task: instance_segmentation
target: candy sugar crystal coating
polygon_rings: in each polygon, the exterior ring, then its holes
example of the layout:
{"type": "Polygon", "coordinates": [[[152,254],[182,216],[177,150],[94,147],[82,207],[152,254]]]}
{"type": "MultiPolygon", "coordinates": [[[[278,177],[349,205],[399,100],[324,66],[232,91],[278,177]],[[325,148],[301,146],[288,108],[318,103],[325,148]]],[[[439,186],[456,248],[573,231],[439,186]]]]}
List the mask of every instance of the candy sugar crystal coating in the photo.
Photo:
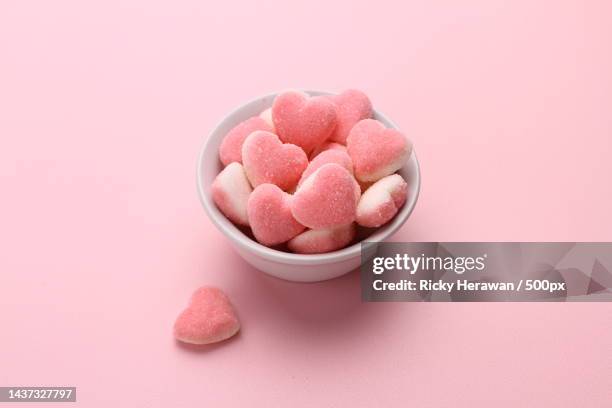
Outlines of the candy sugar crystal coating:
{"type": "Polygon", "coordinates": [[[367,227],[378,227],[384,225],[394,217],[406,201],[408,188],[407,184],[399,174],[394,174],[381,179],[368,188],[362,195],[357,208],[357,215],[356,220],[358,224],[367,227]]]}
{"type": "Polygon", "coordinates": [[[213,200],[222,213],[231,221],[240,225],[248,226],[247,209],[247,204],[249,196],[252,192],[252,188],[248,180],[242,165],[236,162],[232,162],[219,173],[212,184],[211,189],[211,193],[213,200]]]}
{"type": "Polygon", "coordinates": [[[346,144],[346,140],[351,130],[355,124],[361,120],[371,118],[373,112],[372,105],[369,98],[362,91],[351,89],[343,92],[337,95],[329,96],[336,106],[337,118],[337,125],[329,140],[337,143],[346,144]]]}
{"type": "Polygon", "coordinates": [[[356,216],[356,208],[360,195],[360,190],[359,186],[351,174],[343,167],[333,162],[322,166],[301,183],[293,197],[291,209],[294,216],[301,224],[313,229],[326,229],[348,224],[354,221],[356,216]]]}
{"type": "Polygon", "coordinates": [[[300,91],[288,91],[277,95],[269,108],[235,126],[225,136],[219,149],[220,160],[225,166],[213,182],[210,190],[213,201],[222,213],[235,224],[250,227],[250,236],[263,245],[302,254],[316,254],[340,250],[368,231],[360,227],[377,228],[389,222],[406,202],[408,191],[407,184],[396,172],[407,163],[412,153],[412,144],[403,134],[374,119],[375,115],[369,98],[361,91],[350,89],[336,95],[312,96],[300,91]]]}
{"type": "Polygon", "coordinates": [[[232,162],[242,163],[242,146],[248,135],[257,130],[268,131],[273,131],[273,127],[268,124],[262,117],[255,116],[240,123],[229,131],[224,138],[219,149],[219,157],[224,166],[232,162]]]}
{"type": "Polygon", "coordinates": [[[403,134],[394,129],[387,129],[381,122],[371,119],[366,119],[357,123],[352,129],[347,140],[347,148],[354,165],[354,174],[359,181],[366,182],[376,181],[383,177],[392,174],[406,164],[412,151],[412,144],[403,134]]]}
{"type": "Polygon", "coordinates": [[[327,140],[335,129],[337,121],[336,107],[326,96],[310,97],[303,92],[287,91],[277,96],[273,102],[272,111],[272,117],[276,131],[282,141],[300,146],[307,154],[327,140]]]}
{"type": "Polygon", "coordinates": [[[256,131],[248,136],[243,145],[242,152],[243,163],[248,178],[252,185],[256,187],[261,184],[268,183],[274,184],[286,191],[293,189],[297,184],[303,172],[308,165],[308,160],[306,155],[302,149],[295,145],[289,144],[283,144],[275,134],[263,131],[256,131]]]}
{"type": "Polygon", "coordinates": [[[334,228],[317,230],[310,229],[300,234],[288,242],[288,247],[292,252],[304,254],[313,254],[331,252],[345,247],[354,239],[356,232],[355,223],[349,224],[334,228]]]}
{"type": "Polygon", "coordinates": [[[269,108],[265,110],[258,116],[261,118],[270,126],[272,132],[275,133],[275,129],[272,117],[272,108],[269,108]]]}
{"type": "Polygon", "coordinates": [[[350,172],[351,176],[353,173],[353,166],[351,158],[346,151],[338,149],[328,149],[330,150],[323,151],[312,160],[302,175],[299,184],[300,184],[313,173],[325,164],[335,163],[343,167],[350,172]]]}
{"type": "Polygon", "coordinates": [[[247,208],[249,223],[256,240],[262,244],[268,246],[274,246],[285,242],[291,239],[303,231],[305,227],[296,221],[291,211],[292,196],[273,184],[260,184],[250,195],[247,208]]]}
{"type": "Polygon", "coordinates": [[[330,150],[342,150],[347,153],[347,149],[346,146],[339,143],[333,142],[326,142],[314,149],[310,155],[310,160],[313,160],[316,156],[325,151],[330,150]]]}
{"type": "Polygon", "coordinates": [[[231,337],[237,333],[240,328],[240,324],[235,312],[227,296],[219,289],[211,287],[202,287],[195,291],[191,298],[188,306],[185,310],[181,312],[174,324],[174,337],[179,341],[192,344],[208,344],[218,342],[231,337]]]}

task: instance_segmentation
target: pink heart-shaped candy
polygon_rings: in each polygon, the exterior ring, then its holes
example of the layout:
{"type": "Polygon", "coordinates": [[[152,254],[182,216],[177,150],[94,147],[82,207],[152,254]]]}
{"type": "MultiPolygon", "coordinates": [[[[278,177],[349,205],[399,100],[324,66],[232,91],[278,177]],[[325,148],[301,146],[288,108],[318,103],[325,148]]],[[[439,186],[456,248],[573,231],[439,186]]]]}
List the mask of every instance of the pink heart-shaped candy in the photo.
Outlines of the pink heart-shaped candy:
{"type": "Polygon", "coordinates": [[[256,131],[248,136],[243,145],[242,150],[242,158],[245,171],[250,182],[255,187],[261,184],[270,183],[278,186],[285,191],[293,189],[299,180],[301,175],[308,165],[308,158],[302,149],[295,145],[291,144],[283,144],[275,134],[264,131],[256,131]]]}
{"type": "Polygon", "coordinates": [[[408,186],[401,176],[396,174],[385,177],[379,180],[368,188],[362,195],[357,207],[357,213],[356,220],[358,224],[366,227],[375,228],[385,224],[393,218],[405,203],[407,198],[408,186]]]}
{"type": "Polygon", "coordinates": [[[273,127],[264,118],[257,116],[248,119],[238,124],[227,133],[222,142],[219,148],[219,156],[222,163],[226,166],[230,163],[235,162],[242,163],[242,147],[247,136],[254,132],[259,130],[273,132],[273,127]]]}
{"type": "Polygon", "coordinates": [[[337,149],[331,148],[333,149],[326,150],[317,155],[309,164],[305,171],[304,171],[298,184],[298,186],[312,174],[325,164],[334,163],[338,164],[348,170],[351,175],[353,174],[353,164],[351,159],[346,150],[337,149]]]}
{"type": "Polygon", "coordinates": [[[292,252],[304,254],[314,254],[330,252],[340,249],[348,245],[354,238],[356,234],[356,228],[354,222],[353,223],[334,228],[314,230],[310,229],[298,235],[288,242],[287,246],[292,252]]]}
{"type": "Polygon", "coordinates": [[[316,147],[326,141],[334,130],[337,120],[335,105],[326,96],[310,97],[305,93],[294,91],[288,91],[276,96],[272,108],[272,117],[276,131],[282,141],[286,143],[291,143],[299,146],[308,154],[316,147]]]}
{"type": "Polygon", "coordinates": [[[262,184],[255,188],[248,199],[247,210],[249,224],[257,241],[266,246],[274,246],[285,242],[291,239],[303,231],[305,227],[296,221],[291,211],[291,206],[292,196],[273,184],[262,184]]]}
{"type": "Polygon", "coordinates": [[[221,341],[231,337],[237,333],[240,328],[240,324],[235,312],[227,296],[219,289],[212,287],[202,287],[195,291],[191,298],[189,305],[178,317],[174,325],[174,335],[176,339],[182,342],[193,344],[207,344],[221,341]]]}
{"type": "Polygon", "coordinates": [[[321,153],[322,153],[329,150],[341,150],[347,153],[347,149],[345,145],[338,143],[334,142],[330,142],[328,141],[314,149],[310,155],[310,160],[312,160],[321,153]]]}
{"type": "Polygon", "coordinates": [[[351,89],[329,97],[336,107],[337,117],[337,125],[329,140],[336,143],[346,144],[346,140],[351,130],[355,124],[361,120],[371,118],[373,111],[371,102],[367,95],[358,90],[351,89]]]}
{"type": "Polygon", "coordinates": [[[338,164],[330,163],[322,166],[306,179],[302,183],[294,194],[291,206],[292,214],[299,223],[313,229],[326,229],[348,224],[355,220],[357,204],[360,196],[360,187],[348,170],[338,164]]]}
{"type": "Polygon", "coordinates": [[[352,129],[347,140],[347,149],[353,162],[355,177],[362,182],[373,182],[393,173],[401,168],[408,160],[412,151],[412,144],[403,134],[396,130],[386,128],[381,122],[371,119],[366,119],[358,122],[352,129]]]}
{"type": "Polygon", "coordinates": [[[211,187],[211,193],[213,200],[222,213],[231,221],[237,224],[248,226],[247,209],[248,198],[253,189],[252,188],[242,165],[236,162],[232,162],[221,171],[215,179],[211,187]]]}

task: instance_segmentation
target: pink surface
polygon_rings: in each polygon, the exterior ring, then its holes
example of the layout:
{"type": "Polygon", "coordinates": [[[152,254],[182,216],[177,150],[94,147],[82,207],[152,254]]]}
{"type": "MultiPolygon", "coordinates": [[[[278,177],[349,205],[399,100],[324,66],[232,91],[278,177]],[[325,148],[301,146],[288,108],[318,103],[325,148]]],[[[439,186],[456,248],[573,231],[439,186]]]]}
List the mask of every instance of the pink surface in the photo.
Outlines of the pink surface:
{"type": "Polygon", "coordinates": [[[612,159],[612,48],[612,3],[603,1],[467,1],[401,2],[393,1],[227,2],[125,0],[104,2],[3,0],[0,4],[0,249],[0,385],[77,385],[79,407],[297,406],[534,407],[609,407],[612,396],[612,304],[361,304],[357,274],[321,284],[292,284],[263,276],[238,258],[204,214],[195,191],[195,160],[204,135],[231,109],[249,98],[293,86],[339,91],[353,86],[367,92],[375,106],[397,122],[413,141],[422,166],[423,186],[415,212],[395,240],[612,240],[612,159]],[[203,284],[221,285],[231,298],[243,324],[239,336],[205,352],[176,345],[171,326],[192,292],[203,284]]]}

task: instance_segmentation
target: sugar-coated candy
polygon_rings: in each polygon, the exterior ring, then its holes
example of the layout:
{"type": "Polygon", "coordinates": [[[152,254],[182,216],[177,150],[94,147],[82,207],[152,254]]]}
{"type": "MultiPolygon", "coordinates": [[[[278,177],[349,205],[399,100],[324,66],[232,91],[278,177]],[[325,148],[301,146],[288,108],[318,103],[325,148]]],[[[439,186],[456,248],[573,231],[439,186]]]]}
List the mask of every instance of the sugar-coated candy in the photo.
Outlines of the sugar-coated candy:
{"type": "Polygon", "coordinates": [[[316,156],[325,151],[330,150],[343,150],[344,152],[348,152],[346,146],[339,143],[333,142],[326,142],[321,145],[317,146],[312,152],[309,157],[312,161],[316,156]]]}
{"type": "Polygon", "coordinates": [[[412,151],[412,144],[403,134],[396,130],[387,128],[380,122],[372,119],[365,119],[357,123],[352,129],[347,140],[347,148],[354,165],[354,174],[359,181],[367,182],[376,181],[395,172],[406,164],[412,151]]]}
{"type": "Polygon", "coordinates": [[[306,228],[298,222],[294,217],[291,210],[292,196],[273,184],[262,184],[254,189],[249,198],[247,208],[249,223],[253,233],[257,241],[266,246],[274,246],[285,242],[291,239],[303,231],[306,228]]]}
{"type": "Polygon", "coordinates": [[[308,165],[305,171],[304,171],[298,184],[300,184],[313,173],[325,164],[335,163],[343,167],[353,175],[353,166],[351,158],[346,151],[338,149],[330,149],[325,151],[324,151],[315,157],[308,165]]]}
{"type": "Polygon", "coordinates": [[[292,190],[297,184],[303,172],[308,165],[308,158],[302,149],[295,145],[286,143],[284,145],[275,134],[264,131],[256,131],[248,136],[243,145],[242,152],[243,163],[247,176],[253,187],[266,183],[275,184],[285,191],[292,190]]]}
{"type": "Polygon", "coordinates": [[[337,119],[336,108],[329,98],[321,96],[311,97],[302,92],[294,91],[288,91],[278,95],[273,102],[272,111],[272,117],[276,131],[282,141],[300,146],[309,155],[315,147],[323,143],[330,137],[336,125],[337,119]]]}
{"type": "Polygon", "coordinates": [[[358,180],[357,181],[360,187],[361,193],[365,192],[371,185],[375,183],[374,181],[370,181],[366,182],[358,180]]]}
{"type": "Polygon", "coordinates": [[[188,306],[185,310],[180,313],[174,324],[174,337],[181,342],[200,345],[218,342],[229,338],[236,334],[240,328],[240,324],[237,316],[228,298],[220,289],[212,287],[201,287],[193,293],[188,306]]]}
{"type": "Polygon", "coordinates": [[[408,194],[408,186],[405,180],[396,172],[406,165],[412,153],[412,143],[405,135],[395,129],[388,128],[378,120],[369,97],[359,90],[349,89],[335,95],[314,96],[301,91],[292,90],[280,93],[274,99],[270,108],[258,110],[259,114],[240,123],[226,134],[219,148],[219,157],[225,167],[213,181],[210,192],[217,207],[233,224],[249,227],[249,232],[242,228],[246,234],[263,245],[300,254],[317,254],[336,251],[369,234],[368,228],[376,228],[390,222],[405,204],[408,194]]]}
{"type": "Polygon", "coordinates": [[[338,164],[330,163],[322,166],[306,179],[302,183],[294,194],[291,206],[292,212],[296,220],[303,225],[313,229],[326,229],[348,224],[354,221],[356,216],[356,208],[360,195],[360,187],[348,170],[338,164]]]}
{"type": "Polygon", "coordinates": [[[261,117],[255,116],[240,123],[229,131],[224,138],[219,148],[219,157],[224,166],[232,162],[242,163],[242,146],[247,136],[253,132],[259,130],[273,132],[273,127],[268,124],[266,120],[262,119],[261,117]]]}
{"type": "Polygon", "coordinates": [[[357,215],[356,220],[359,225],[366,227],[378,227],[384,225],[394,217],[407,200],[407,184],[401,176],[397,174],[384,177],[368,188],[362,195],[357,207],[357,215]]]}
{"type": "Polygon", "coordinates": [[[373,111],[369,97],[359,90],[351,89],[343,92],[337,95],[329,96],[336,106],[337,118],[337,125],[329,140],[337,143],[346,144],[346,140],[351,130],[355,124],[361,120],[371,118],[373,111]]]}
{"type": "Polygon", "coordinates": [[[330,252],[340,249],[348,245],[354,239],[356,232],[355,223],[350,224],[328,229],[315,230],[311,229],[304,232],[295,237],[288,242],[288,248],[293,252],[303,254],[314,254],[330,252]]]}
{"type": "Polygon", "coordinates": [[[242,165],[236,162],[232,162],[219,173],[212,184],[211,189],[212,199],[223,214],[231,221],[240,225],[248,226],[247,209],[247,204],[249,196],[252,192],[252,188],[248,180],[242,165]]]}
{"type": "Polygon", "coordinates": [[[270,126],[272,132],[275,133],[275,129],[272,117],[272,108],[269,108],[265,110],[258,116],[261,118],[270,126]]]}

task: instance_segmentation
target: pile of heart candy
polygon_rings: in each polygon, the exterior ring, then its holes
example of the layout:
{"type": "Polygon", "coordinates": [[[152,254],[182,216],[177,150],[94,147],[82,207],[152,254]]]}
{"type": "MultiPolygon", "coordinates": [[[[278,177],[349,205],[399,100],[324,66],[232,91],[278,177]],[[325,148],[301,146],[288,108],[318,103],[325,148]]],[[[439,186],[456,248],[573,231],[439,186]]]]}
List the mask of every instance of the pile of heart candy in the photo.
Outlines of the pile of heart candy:
{"type": "MultiPolygon", "coordinates": [[[[214,201],[223,214],[236,225],[251,229],[254,238],[263,245],[305,254],[322,253],[340,249],[355,240],[358,225],[365,228],[376,228],[390,221],[407,199],[407,185],[400,175],[394,173],[406,164],[412,150],[411,143],[399,132],[372,119],[372,106],[367,96],[360,91],[350,90],[337,95],[312,97],[300,92],[285,92],[275,98],[272,108],[239,124],[227,133],[219,149],[219,155],[224,167],[213,183],[211,192],[214,201]]],[[[240,322],[228,297],[218,288],[204,286],[194,292],[187,308],[180,313],[174,324],[174,336],[179,341],[198,345],[218,342],[233,336],[240,330],[240,322]]]]}
{"type": "Polygon", "coordinates": [[[405,165],[412,151],[412,144],[403,134],[394,129],[387,128],[379,121],[372,119],[372,104],[365,94],[356,90],[349,90],[337,95],[312,97],[302,92],[290,91],[277,95],[271,108],[239,124],[229,131],[220,145],[219,156],[224,166],[212,185],[212,198],[222,213],[236,225],[250,228],[255,239],[263,245],[302,254],[326,253],[345,247],[355,239],[357,227],[376,228],[390,221],[407,199],[407,184],[397,171],[405,165]]]}

